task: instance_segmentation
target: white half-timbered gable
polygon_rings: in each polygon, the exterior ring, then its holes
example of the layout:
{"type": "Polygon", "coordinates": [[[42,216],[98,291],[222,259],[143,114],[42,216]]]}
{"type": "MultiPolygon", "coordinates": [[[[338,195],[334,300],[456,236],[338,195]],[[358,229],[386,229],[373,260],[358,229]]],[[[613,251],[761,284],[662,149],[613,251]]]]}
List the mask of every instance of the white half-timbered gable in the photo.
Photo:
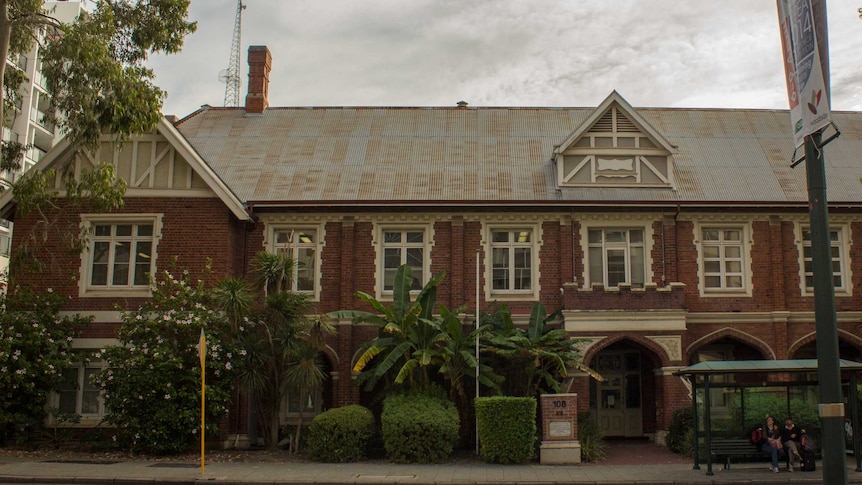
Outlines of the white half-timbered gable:
{"type": "Polygon", "coordinates": [[[674,188],[673,165],[673,146],[641,117],[615,90],[555,151],[558,186],[565,187],[606,186],[611,187],[628,186],[658,188],[674,188]]]}
{"type": "MultiPolygon", "coordinates": [[[[242,203],[167,119],[162,118],[154,133],[136,135],[122,145],[117,145],[106,135],[96,152],[84,151],[79,152],[73,162],[73,169],[76,176],[97,164],[106,163],[114,166],[116,176],[127,182],[126,197],[192,197],[221,199],[238,219],[249,221],[250,217],[242,203]]],[[[64,163],[71,156],[72,150],[67,141],[61,141],[35,168],[42,170],[64,163]]],[[[63,173],[58,169],[53,188],[60,192],[64,190],[63,173]]],[[[6,191],[0,199],[0,204],[4,205],[12,200],[12,191],[6,191]]]]}

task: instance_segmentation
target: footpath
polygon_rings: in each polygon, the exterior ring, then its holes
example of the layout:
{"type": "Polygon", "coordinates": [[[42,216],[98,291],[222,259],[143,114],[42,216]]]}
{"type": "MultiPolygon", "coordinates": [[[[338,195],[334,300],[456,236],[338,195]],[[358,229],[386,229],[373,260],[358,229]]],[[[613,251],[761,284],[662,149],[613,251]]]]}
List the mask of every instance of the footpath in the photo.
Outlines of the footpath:
{"type": "MultiPolygon", "coordinates": [[[[611,449],[606,459],[596,464],[560,465],[543,465],[536,463],[521,465],[493,465],[474,460],[463,460],[437,465],[392,464],[381,460],[357,463],[331,464],[292,460],[261,462],[250,461],[206,463],[202,475],[199,461],[192,459],[169,461],[107,457],[84,459],[79,457],[43,455],[31,456],[0,455],[0,484],[19,484],[146,485],[150,484],[185,485],[288,485],[407,484],[412,485],[533,484],[676,485],[705,484],[723,485],[746,484],[823,484],[822,463],[818,462],[818,469],[813,472],[771,472],[765,462],[734,464],[729,470],[713,463],[713,475],[708,477],[706,464],[693,470],[693,463],[658,446],[622,444],[611,449]]],[[[855,472],[855,461],[848,459],[848,483],[862,484],[862,472],[855,472]]]]}

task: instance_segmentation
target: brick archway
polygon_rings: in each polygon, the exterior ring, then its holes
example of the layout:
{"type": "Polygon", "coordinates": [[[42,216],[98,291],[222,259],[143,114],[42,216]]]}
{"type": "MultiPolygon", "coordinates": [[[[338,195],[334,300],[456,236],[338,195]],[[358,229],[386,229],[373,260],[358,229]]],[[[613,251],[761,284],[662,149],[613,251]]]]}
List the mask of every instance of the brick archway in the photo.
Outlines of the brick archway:
{"type": "Polygon", "coordinates": [[[691,343],[686,349],[685,353],[687,362],[691,362],[691,358],[698,349],[717,341],[727,338],[739,341],[756,349],[764,356],[768,359],[774,360],[777,358],[775,353],[770,346],[763,341],[747,333],[731,327],[725,327],[725,328],[715,331],[700,338],[691,343]]]}
{"type": "Polygon", "coordinates": [[[670,359],[665,350],[653,341],[648,339],[643,336],[635,334],[628,334],[608,337],[589,347],[583,357],[583,362],[587,364],[593,360],[597,354],[606,348],[616,343],[628,340],[646,348],[653,354],[650,357],[654,360],[655,367],[663,367],[669,365],[670,359]]]}
{"type": "MultiPolygon", "coordinates": [[[[816,341],[816,332],[812,332],[797,340],[788,348],[788,357],[791,358],[803,347],[811,343],[816,341]]],[[[838,339],[853,346],[862,353],[862,338],[844,330],[838,328],[838,339]]]]}

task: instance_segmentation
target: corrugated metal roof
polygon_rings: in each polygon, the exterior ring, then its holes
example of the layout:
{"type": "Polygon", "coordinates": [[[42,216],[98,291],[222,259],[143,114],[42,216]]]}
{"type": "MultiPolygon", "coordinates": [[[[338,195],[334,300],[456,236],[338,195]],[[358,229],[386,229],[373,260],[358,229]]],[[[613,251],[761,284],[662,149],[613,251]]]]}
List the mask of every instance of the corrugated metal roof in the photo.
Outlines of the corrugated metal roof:
{"type": "MultiPolygon", "coordinates": [[[[580,187],[557,188],[553,151],[594,111],[589,108],[452,108],[269,108],[261,115],[246,115],[243,109],[204,109],[180,122],[177,128],[240,199],[247,202],[384,202],[388,201],[504,203],[509,202],[633,202],[728,203],[739,202],[804,204],[808,197],[804,166],[790,169],[793,147],[787,110],[637,109],[637,113],[678,148],[673,157],[675,188],[580,187]]],[[[827,186],[829,201],[862,202],[862,112],[836,112],[832,116],[843,135],[826,147],[827,186]]]]}

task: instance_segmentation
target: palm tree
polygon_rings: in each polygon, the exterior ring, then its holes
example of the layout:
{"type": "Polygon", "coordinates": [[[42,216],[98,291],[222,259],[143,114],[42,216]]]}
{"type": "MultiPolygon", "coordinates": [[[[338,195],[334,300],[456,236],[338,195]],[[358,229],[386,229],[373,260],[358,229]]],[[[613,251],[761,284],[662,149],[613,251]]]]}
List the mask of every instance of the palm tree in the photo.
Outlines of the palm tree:
{"type": "Polygon", "coordinates": [[[213,297],[217,308],[225,313],[234,331],[238,329],[242,320],[248,315],[253,303],[253,298],[251,292],[251,288],[245,280],[237,278],[229,277],[218,282],[213,289],[213,297]]]}
{"type": "MultiPolygon", "coordinates": [[[[291,392],[301,396],[301,402],[320,388],[326,377],[319,360],[324,333],[334,333],[334,327],[321,320],[311,318],[313,307],[307,295],[289,291],[293,279],[295,262],[287,255],[262,252],[256,256],[253,266],[256,272],[258,286],[264,290],[265,296],[263,306],[249,321],[249,330],[242,335],[248,353],[246,362],[240,372],[241,383],[254,395],[261,414],[261,425],[265,432],[265,441],[270,448],[277,447],[280,428],[280,412],[286,395],[291,392]]],[[[291,451],[298,452],[299,436],[303,417],[301,412],[298,428],[290,445],[291,451]]]]}

